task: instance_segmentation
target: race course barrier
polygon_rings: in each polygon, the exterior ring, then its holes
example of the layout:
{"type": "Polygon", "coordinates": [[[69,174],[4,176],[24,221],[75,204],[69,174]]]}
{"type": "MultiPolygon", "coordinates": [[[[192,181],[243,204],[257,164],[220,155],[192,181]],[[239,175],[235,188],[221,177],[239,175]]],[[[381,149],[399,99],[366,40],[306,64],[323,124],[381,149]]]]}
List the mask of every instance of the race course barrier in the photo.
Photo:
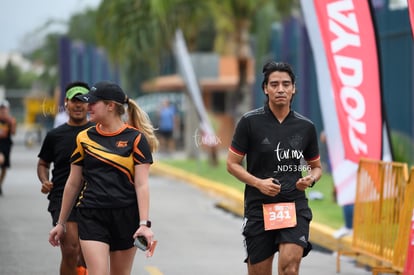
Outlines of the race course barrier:
{"type": "Polygon", "coordinates": [[[407,251],[409,240],[409,234],[411,222],[411,217],[414,201],[414,168],[411,169],[410,177],[408,179],[408,169],[406,164],[394,162],[388,162],[366,159],[362,159],[359,164],[357,178],[356,197],[354,209],[354,223],[351,251],[342,251],[340,248],[337,254],[337,272],[340,272],[340,255],[368,256],[373,259],[375,263],[372,267],[372,274],[403,274],[404,268],[407,258],[407,251]]]}

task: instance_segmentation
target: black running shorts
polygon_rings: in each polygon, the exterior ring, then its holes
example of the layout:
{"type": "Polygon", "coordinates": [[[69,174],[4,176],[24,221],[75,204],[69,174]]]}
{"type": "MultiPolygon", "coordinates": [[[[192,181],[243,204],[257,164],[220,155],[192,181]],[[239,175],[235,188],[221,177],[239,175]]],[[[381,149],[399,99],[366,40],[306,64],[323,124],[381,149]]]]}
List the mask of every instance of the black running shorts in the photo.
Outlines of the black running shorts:
{"type": "Polygon", "coordinates": [[[244,243],[247,255],[245,262],[249,260],[251,264],[255,264],[261,262],[270,257],[278,251],[280,243],[294,243],[304,247],[303,258],[307,255],[312,248],[312,246],[309,240],[309,227],[312,217],[312,213],[310,207],[305,209],[297,210],[297,223],[296,227],[283,229],[264,231],[264,221],[259,221],[245,220],[243,227],[243,235],[245,236],[244,243]]]}
{"type": "MultiPolygon", "coordinates": [[[[59,218],[60,213],[60,209],[61,208],[57,209],[50,210],[51,215],[52,219],[52,222],[53,226],[56,226],[57,223],[59,218]]],[[[77,209],[75,208],[73,208],[67,220],[67,221],[72,222],[77,222],[78,219],[77,214],[77,209]]]]}
{"type": "Polygon", "coordinates": [[[110,251],[125,250],[133,247],[134,240],[133,235],[139,227],[139,217],[137,205],[133,205],[125,208],[107,209],[81,208],[80,207],[78,212],[79,216],[78,226],[79,236],[80,240],[92,240],[107,243],[110,247],[110,251]]]}

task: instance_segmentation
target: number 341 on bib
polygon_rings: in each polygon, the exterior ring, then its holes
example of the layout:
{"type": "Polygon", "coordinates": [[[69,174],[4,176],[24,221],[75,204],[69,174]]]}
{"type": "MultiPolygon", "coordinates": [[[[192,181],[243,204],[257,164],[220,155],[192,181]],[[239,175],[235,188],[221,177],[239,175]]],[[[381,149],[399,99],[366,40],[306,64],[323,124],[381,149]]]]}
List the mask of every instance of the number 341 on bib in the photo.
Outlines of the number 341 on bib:
{"type": "Polygon", "coordinates": [[[263,208],[264,226],[266,231],[271,230],[285,228],[295,227],[297,223],[296,218],[295,202],[288,202],[287,203],[283,203],[263,204],[263,208]]]}

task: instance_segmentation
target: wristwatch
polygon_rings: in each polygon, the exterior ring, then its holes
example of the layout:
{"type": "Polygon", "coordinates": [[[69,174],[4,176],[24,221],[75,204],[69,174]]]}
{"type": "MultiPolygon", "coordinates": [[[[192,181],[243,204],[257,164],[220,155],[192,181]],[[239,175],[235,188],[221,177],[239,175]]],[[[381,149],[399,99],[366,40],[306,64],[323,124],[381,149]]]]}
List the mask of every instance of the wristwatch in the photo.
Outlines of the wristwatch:
{"type": "Polygon", "coordinates": [[[312,188],[316,183],[316,179],[312,174],[311,176],[313,180],[313,181],[309,187],[312,188]]]}
{"type": "Polygon", "coordinates": [[[139,222],[140,227],[142,225],[148,226],[146,227],[150,228],[151,226],[151,221],[147,220],[143,220],[139,222]]]}

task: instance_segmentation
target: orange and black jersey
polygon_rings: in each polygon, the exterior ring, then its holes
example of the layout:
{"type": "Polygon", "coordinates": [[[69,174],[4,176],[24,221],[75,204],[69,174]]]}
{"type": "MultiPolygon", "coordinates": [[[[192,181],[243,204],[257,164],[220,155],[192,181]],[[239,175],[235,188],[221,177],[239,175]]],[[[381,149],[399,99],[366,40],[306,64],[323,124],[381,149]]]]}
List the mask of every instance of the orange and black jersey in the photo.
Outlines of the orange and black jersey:
{"type": "Polygon", "coordinates": [[[85,186],[82,191],[79,198],[78,207],[91,208],[116,208],[128,206],[137,203],[137,200],[134,185],[134,166],[136,165],[153,162],[149,145],[143,133],[126,124],[119,131],[108,134],[101,131],[95,126],[87,129],[79,133],[77,137],[77,146],[71,157],[71,164],[83,166],[83,175],[85,182],[85,186]]]}

